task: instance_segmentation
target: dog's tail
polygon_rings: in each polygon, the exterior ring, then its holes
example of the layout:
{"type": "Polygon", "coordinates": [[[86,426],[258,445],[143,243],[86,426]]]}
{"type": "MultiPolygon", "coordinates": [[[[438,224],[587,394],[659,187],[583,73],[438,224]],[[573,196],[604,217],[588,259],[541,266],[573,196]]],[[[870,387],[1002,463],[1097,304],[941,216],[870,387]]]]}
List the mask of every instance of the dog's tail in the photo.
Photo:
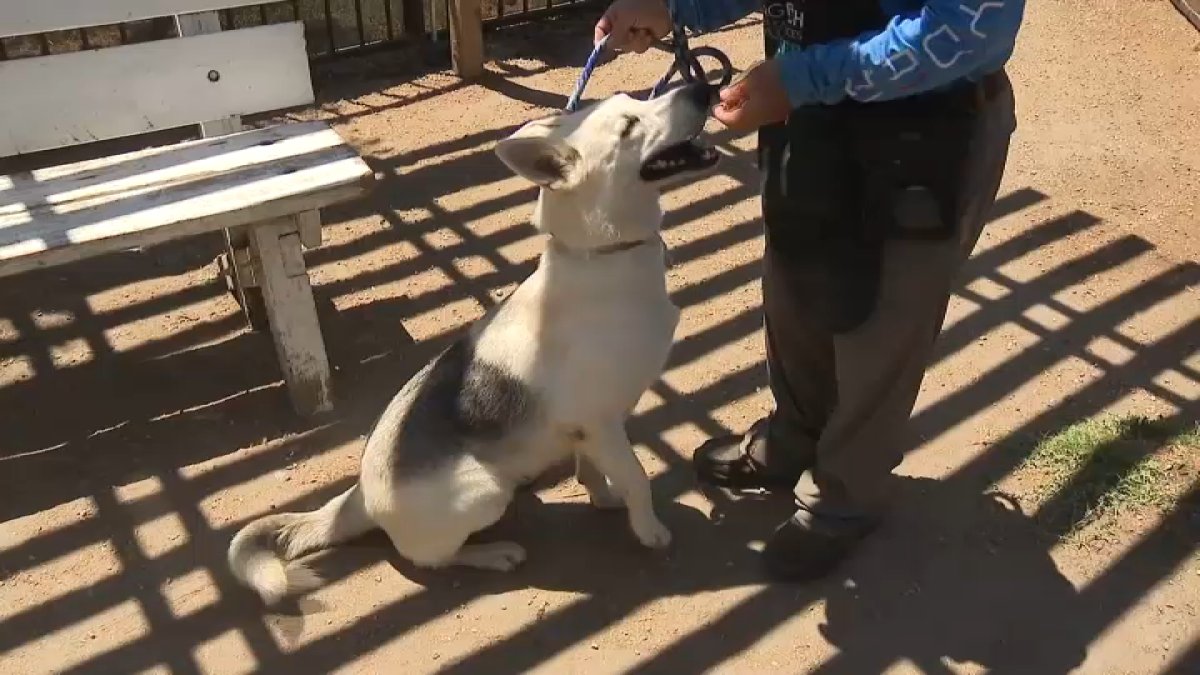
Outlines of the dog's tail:
{"type": "Polygon", "coordinates": [[[376,525],[367,513],[361,489],[357,484],[315,511],[304,513],[288,513],[266,516],[250,523],[235,535],[228,550],[228,563],[235,577],[260,595],[264,602],[270,605],[291,594],[314,588],[322,583],[319,575],[295,558],[343,542],[375,529],[376,525]]]}

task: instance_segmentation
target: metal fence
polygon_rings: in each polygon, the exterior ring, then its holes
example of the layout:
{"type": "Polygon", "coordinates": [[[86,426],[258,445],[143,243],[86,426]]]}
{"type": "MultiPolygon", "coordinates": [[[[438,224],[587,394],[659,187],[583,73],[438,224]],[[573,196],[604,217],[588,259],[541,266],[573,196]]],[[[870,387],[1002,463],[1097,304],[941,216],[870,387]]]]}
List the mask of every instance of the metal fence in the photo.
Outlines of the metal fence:
{"type": "MultiPolygon", "coordinates": [[[[219,11],[223,30],[299,20],[305,23],[309,54],[316,60],[421,38],[443,39],[448,31],[449,0],[285,0],[249,7],[219,11]]],[[[176,37],[174,22],[168,18],[0,39],[0,60],[69,52],[176,37]]],[[[481,0],[485,26],[490,27],[531,20],[589,4],[590,0],[481,0]]]]}

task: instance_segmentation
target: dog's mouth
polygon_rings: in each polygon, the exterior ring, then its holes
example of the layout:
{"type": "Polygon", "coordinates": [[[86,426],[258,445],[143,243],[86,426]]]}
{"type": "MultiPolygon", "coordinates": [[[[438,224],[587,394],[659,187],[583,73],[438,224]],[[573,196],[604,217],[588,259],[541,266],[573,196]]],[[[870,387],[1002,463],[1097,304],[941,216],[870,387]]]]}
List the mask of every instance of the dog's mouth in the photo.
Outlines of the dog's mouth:
{"type": "Polygon", "coordinates": [[[668,147],[654,154],[642,164],[640,174],[643,180],[650,181],[662,180],[685,172],[698,171],[710,168],[719,161],[720,155],[714,148],[705,144],[697,138],[693,138],[668,147]]]}

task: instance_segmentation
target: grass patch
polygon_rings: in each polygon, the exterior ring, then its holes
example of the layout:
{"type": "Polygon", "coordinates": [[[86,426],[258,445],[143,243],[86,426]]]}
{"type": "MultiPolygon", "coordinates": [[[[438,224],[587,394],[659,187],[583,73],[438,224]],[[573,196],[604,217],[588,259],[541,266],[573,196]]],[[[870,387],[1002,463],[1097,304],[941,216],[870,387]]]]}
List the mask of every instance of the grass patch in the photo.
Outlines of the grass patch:
{"type": "Polygon", "coordinates": [[[1195,478],[1200,460],[1200,424],[1180,425],[1143,417],[1110,417],[1084,421],[1043,439],[1024,462],[1024,467],[1040,477],[1038,491],[1044,500],[1041,512],[1056,532],[1068,536],[1099,520],[1105,520],[1129,510],[1141,508],[1163,509],[1172,505],[1195,478]]]}

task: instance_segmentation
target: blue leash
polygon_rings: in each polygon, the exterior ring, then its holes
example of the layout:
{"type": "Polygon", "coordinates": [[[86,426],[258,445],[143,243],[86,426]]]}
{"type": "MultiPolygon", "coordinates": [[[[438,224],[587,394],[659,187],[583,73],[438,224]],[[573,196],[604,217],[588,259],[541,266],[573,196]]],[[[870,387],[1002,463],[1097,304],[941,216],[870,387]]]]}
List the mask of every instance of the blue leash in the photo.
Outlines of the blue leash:
{"type": "Polygon", "coordinates": [[[595,45],[584,66],[578,78],[572,94],[565,105],[566,112],[575,112],[578,108],[583,92],[594,71],[610,37],[611,36],[607,35],[595,45]]]}
{"type": "MultiPolygon", "coordinates": [[[[685,83],[708,81],[704,66],[699,61],[700,57],[712,57],[721,65],[720,78],[715,86],[722,89],[732,81],[733,73],[733,66],[728,56],[720,50],[714,47],[704,46],[693,49],[689,47],[686,31],[682,26],[675,26],[673,44],[674,60],[671,66],[652,88],[649,98],[656,98],[664,93],[677,73],[685,83]]],[[[568,113],[577,111],[584,90],[593,73],[608,42],[610,36],[606,36],[597,43],[585,63],[572,94],[564,107],[568,113]]]]}

